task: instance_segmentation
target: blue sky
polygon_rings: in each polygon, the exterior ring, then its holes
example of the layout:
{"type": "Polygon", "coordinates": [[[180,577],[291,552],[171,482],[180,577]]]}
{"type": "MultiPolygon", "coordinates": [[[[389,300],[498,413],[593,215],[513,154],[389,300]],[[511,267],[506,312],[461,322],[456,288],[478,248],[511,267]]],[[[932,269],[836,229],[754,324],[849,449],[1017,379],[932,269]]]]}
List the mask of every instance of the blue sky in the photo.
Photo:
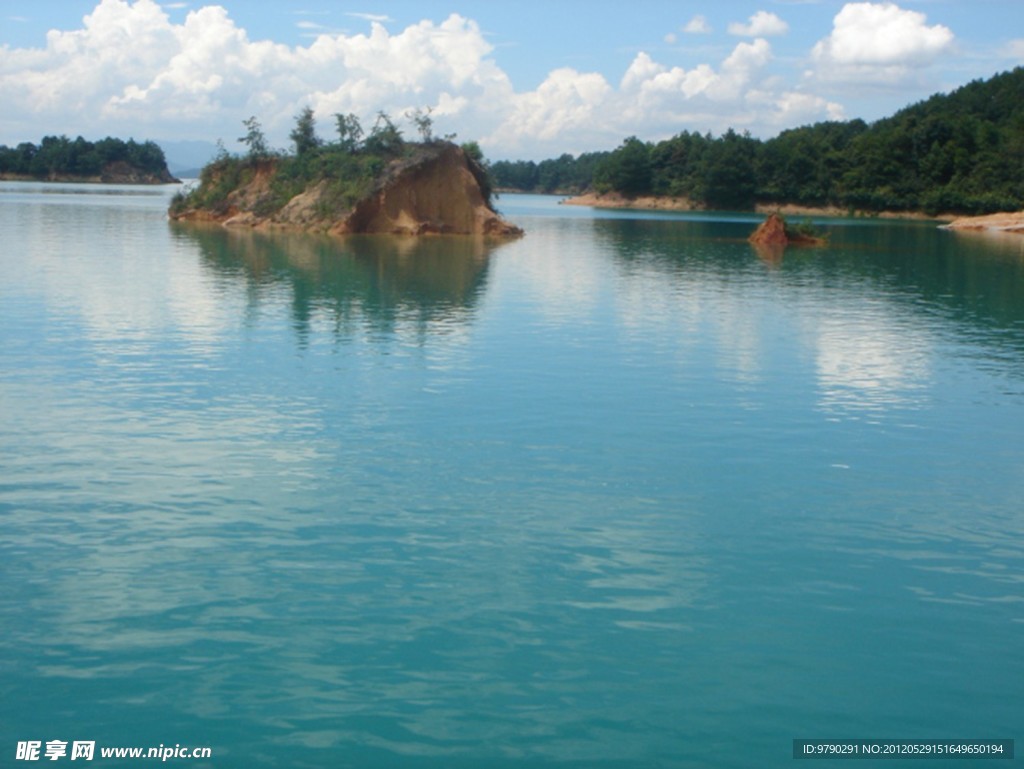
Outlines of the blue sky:
{"type": "Polygon", "coordinates": [[[368,124],[380,108],[399,118],[414,107],[432,107],[437,131],[479,141],[491,158],[542,157],[613,147],[630,134],[654,141],[684,130],[719,133],[730,127],[767,138],[786,128],[827,119],[876,119],[929,95],[1024,64],[1024,3],[1019,0],[901,0],[897,3],[832,0],[689,1],[521,0],[514,3],[444,0],[338,2],[318,0],[156,2],[152,0],[37,0],[0,3],[0,143],[12,144],[54,133],[216,141],[219,137],[232,148],[243,119],[256,114],[273,142],[284,147],[294,115],[305,104],[315,108],[321,132],[329,136],[335,112],[354,112],[368,124]]]}

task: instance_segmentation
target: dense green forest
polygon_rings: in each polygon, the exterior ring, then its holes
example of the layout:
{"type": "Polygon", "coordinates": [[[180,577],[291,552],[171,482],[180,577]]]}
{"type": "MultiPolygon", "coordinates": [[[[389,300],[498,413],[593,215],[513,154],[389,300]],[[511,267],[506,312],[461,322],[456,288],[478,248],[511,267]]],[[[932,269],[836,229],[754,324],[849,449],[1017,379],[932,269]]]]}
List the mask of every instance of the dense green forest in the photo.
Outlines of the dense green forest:
{"type": "Polygon", "coordinates": [[[686,131],[656,144],[629,137],[616,150],[542,161],[497,161],[489,168],[498,189],[542,192],[616,191],[628,196],[653,195],[686,197],[715,209],[749,209],[756,203],[791,203],[870,211],[890,210],[979,214],[1024,209],[1024,67],[981,81],[975,81],[951,93],[937,95],[869,125],[862,120],[824,122],[787,131],[765,142],[731,130],[718,137],[686,131]]]}
{"type": "Polygon", "coordinates": [[[96,142],[87,141],[79,135],[74,141],[65,136],[45,136],[38,146],[30,142],[22,143],[13,148],[0,144],[0,173],[43,179],[57,177],[98,177],[110,164],[122,162],[141,172],[156,176],[167,175],[166,160],[162,149],[152,141],[138,143],[131,139],[126,142],[120,139],[108,137],[96,142]]]}
{"type": "Polygon", "coordinates": [[[488,166],[496,186],[502,189],[546,194],[565,193],[578,193],[592,186],[595,172],[599,164],[611,154],[610,152],[590,152],[575,157],[567,152],[556,159],[543,160],[539,163],[532,161],[495,161],[488,166]]]}

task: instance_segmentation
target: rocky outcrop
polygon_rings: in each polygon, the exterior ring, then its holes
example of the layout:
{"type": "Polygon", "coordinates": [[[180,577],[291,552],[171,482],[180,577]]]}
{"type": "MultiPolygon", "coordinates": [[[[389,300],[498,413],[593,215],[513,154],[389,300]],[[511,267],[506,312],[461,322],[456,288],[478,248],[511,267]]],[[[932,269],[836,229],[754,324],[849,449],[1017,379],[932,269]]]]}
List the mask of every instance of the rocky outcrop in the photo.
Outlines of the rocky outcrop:
{"type": "Polygon", "coordinates": [[[504,221],[487,203],[481,182],[482,170],[475,169],[461,148],[447,143],[438,152],[429,152],[392,167],[386,180],[368,197],[363,199],[331,230],[340,233],[445,234],[521,235],[521,229],[504,221]]]}
{"type": "Polygon", "coordinates": [[[446,141],[413,146],[403,157],[392,161],[370,187],[370,192],[352,204],[339,203],[331,193],[330,180],[322,178],[313,181],[283,204],[268,212],[266,203],[277,171],[277,161],[267,160],[256,166],[245,182],[233,189],[216,209],[189,209],[171,211],[174,219],[218,221],[228,226],[294,229],[338,234],[381,233],[406,235],[450,234],[510,237],[522,235],[521,229],[505,221],[489,204],[484,171],[459,147],[446,141]]]}
{"type": "Polygon", "coordinates": [[[772,214],[750,235],[749,240],[752,244],[766,246],[784,246],[788,244],[789,240],[785,231],[785,223],[779,215],[772,214]]]}
{"type": "Polygon", "coordinates": [[[820,245],[825,243],[825,239],[796,231],[788,228],[784,219],[778,213],[773,213],[749,236],[749,241],[756,246],[772,247],[783,247],[790,244],[813,245],[820,245]]]}

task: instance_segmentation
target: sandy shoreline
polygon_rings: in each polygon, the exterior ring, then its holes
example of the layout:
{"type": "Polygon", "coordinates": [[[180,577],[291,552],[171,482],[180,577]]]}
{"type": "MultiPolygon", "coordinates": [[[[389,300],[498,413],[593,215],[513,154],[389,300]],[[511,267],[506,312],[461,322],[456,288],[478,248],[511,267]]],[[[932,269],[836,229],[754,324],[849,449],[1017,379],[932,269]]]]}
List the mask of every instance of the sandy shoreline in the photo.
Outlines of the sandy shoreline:
{"type": "MultiPolygon", "coordinates": [[[[905,219],[940,222],[943,228],[960,231],[985,231],[1024,234],[1024,211],[999,213],[979,216],[960,216],[952,214],[927,215],[921,212],[891,211],[876,212],[852,211],[833,206],[814,207],[791,204],[756,204],[754,213],[766,215],[777,213],[787,216],[815,216],[835,218],[870,218],[905,219]]],[[[706,207],[684,197],[668,197],[644,196],[629,198],[617,193],[600,194],[591,192],[561,200],[561,204],[613,209],[656,210],[667,211],[706,211],[706,207]]]]}
{"type": "MultiPolygon", "coordinates": [[[[658,210],[671,211],[694,211],[707,210],[704,206],[684,197],[670,197],[644,196],[629,198],[617,193],[601,194],[590,192],[563,200],[562,204],[614,209],[658,210]]],[[[778,213],[784,216],[816,216],[840,218],[856,217],[861,218],[883,218],[952,222],[958,218],[951,214],[931,216],[919,212],[893,211],[872,212],[862,211],[854,211],[834,206],[805,206],[793,204],[775,204],[765,203],[756,205],[753,213],[764,214],[778,213]]]]}
{"type": "Polygon", "coordinates": [[[561,204],[600,208],[650,210],[685,211],[704,210],[704,207],[684,197],[671,197],[643,196],[628,198],[618,193],[599,193],[589,192],[579,195],[569,197],[561,201],[561,204]]]}
{"type": "Polygon", "coordinates": [[[957,218],[946,226],[947,229],[973,231],[989,231],[1010,232],[1024,234],[1024,211],[1009,213],[1000,213],[983,216],[957,218]]]}

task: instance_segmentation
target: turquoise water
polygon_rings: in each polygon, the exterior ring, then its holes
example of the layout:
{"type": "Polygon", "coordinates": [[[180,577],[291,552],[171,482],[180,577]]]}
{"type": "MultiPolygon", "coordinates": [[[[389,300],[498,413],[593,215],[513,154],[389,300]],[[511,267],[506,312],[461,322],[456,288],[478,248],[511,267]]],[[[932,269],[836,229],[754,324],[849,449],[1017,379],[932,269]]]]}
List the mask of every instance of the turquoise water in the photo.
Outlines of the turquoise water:
{"type": "Polygon", "coordinates": [[[522,240],[491,247],[464,241],[275,237],[173,225],[164,216],[171,189],[0,184],[0,742],[8,766],[20,740],[94,740],[98,746],[209,745],[212,759],[167,764],[218,767],[790,767],[793,738],[1019,738],[1024,699],[1024,241],[954,234],[925,223],[825,221],[830,247],[760,255],[745,242],[752,216],[597,213],[538,197],[503,196],[502,211],[529,232],[522,240]]]}

